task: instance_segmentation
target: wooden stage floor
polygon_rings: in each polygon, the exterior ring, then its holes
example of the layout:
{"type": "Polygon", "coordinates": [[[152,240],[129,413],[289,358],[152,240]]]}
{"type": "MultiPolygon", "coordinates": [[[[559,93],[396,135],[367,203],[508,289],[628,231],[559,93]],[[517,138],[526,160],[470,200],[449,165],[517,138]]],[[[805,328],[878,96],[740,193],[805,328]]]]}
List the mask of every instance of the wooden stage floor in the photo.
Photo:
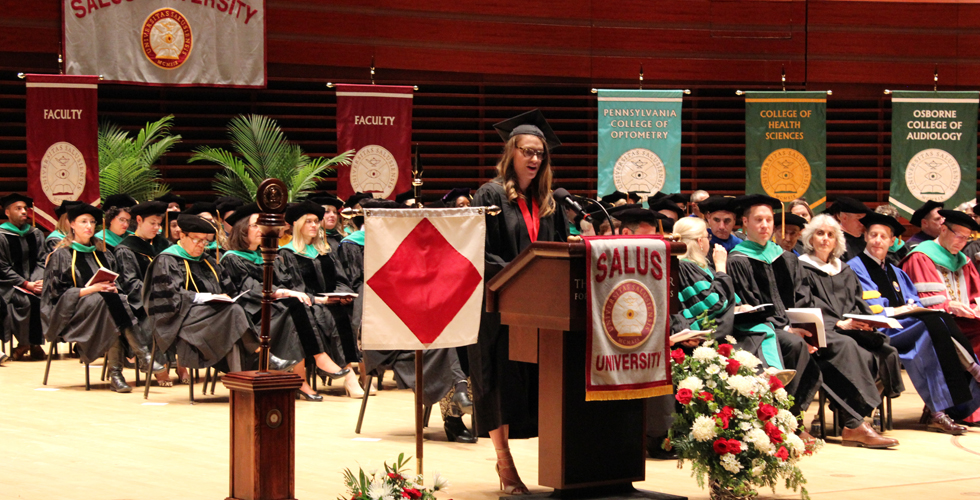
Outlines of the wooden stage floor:
{"type": "MultiPolygon", "coordinates": [[[[84,368],[76,359],[54,361],[48,387],[41,386],[45,362],[9,362],[0,369],[0,499],[41,499],[102,500],[176,498],[210,500],[224,499],[228,493],[228,467],[229,413],[226,389],[219,383],[215,396],[208,396],[191,406],[185,384],[169,388],[151,387],[148,405],[140,392],[113,394],[99,379],[101,366],[91,366],[92,392],[84,392],[84,368]]],[[[801,462],[813,499],[917,498],[944,499],[980,497],[980,428],[960,437],[924,432],[917,422],[923,405],[907,380],[908,391],[894,401],[895,430],[889,433],[903,443],[898,449],[885,451],[845,448],[830,441],[818,455],[801,462]]],[[[361,436],[354,433],[360,401],[344,397],[338,387],[326,388],[322,404],[297,401],[296,496],[299,500],[335,499],[345,493],[341,475],[343,468],[393,459],[399,453],[414,454],[412,392],[386,389],[370,399],[361,436]]],[[[437,496],[443,499],[498,499],[493,446],[487,438],[474,445],[447,443],[438,410],[434,410],[426,435],[424,466],[428,477],[437,470],[451,481],[451,487],[437,496]]],[[[709,498],[690,476],[690,467],[678,470],[675,461],[647,461],[647,480],[636,487],[702,499],[709,498]]],[[[510,442],[520,472],[534,493],[547,491],[535,485],[537,474],[537,439],[510,442]]],[[[778,489],[775,498],[799,498],[790,491],[778,489]]],[[[771,491],[763,490],[761,498],[774,498],[771,491]]],[[[130,384],[133,370],[125,370],[130,384]]]]}

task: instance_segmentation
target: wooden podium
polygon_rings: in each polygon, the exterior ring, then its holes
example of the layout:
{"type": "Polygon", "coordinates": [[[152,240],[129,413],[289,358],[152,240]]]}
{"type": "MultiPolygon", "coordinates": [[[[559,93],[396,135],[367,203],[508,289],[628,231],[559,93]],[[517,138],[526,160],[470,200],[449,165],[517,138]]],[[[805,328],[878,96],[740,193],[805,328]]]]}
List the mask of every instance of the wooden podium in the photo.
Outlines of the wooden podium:
{"type": "Polygon", "coordinates": [[[632,482],[645,480],[645,400],[605,401],[585,402],[586,354],[586,272],[584,243],[537,242],[530,246],[487,283],[487,311],[501,313],[501,323],[510,327],[510,359],[539,364],[539,484],[553,488],[555,497],[652,498],[683,498],[633,490],[632,482]]]}

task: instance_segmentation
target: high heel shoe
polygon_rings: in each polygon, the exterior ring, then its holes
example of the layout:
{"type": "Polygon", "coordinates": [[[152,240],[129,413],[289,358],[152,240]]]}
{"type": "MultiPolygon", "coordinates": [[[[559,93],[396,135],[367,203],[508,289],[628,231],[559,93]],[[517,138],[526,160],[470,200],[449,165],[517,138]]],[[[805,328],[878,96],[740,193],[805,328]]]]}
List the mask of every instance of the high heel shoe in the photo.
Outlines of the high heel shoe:
{"type": "Polygon", "coordinates": [[[529,495],[530,492],[526,485],[521,481],[517,472],[509,448],[496,450],[497,456],[497,461],[495,467],[500,483],[500,490],[509,495],[529,495]],[[515,477],[506,477],[502,472],[508,470],[512,470],[515,477]],[[501,460],[505,462],[501,468],[501,460]]]}
{"type": "Polygon", "coordinates": [[[316,374],[320,377],[324,385],[326,385],[327,377],[334,380],[342,378],[346,376],[350,372],[350,368],[345,368],[337,372],[332,373],[322,369],[317,366],[316,365],[315,370],[316,374]]]}
{"type": "Polygon", "coordinates": [[[323,398],[320,394],[308,394],[300,390],[296,390],[296,399],[314,402],[322,402],[323,398]]]}
{"type": "Polygon", "coordinates": [[[352,377],[345,380],[344,385],[345,391],[350,398],[356,399],[360,399],[364,398],[365,394],[364,390],[363,390],[355,377],[352,377]]]}

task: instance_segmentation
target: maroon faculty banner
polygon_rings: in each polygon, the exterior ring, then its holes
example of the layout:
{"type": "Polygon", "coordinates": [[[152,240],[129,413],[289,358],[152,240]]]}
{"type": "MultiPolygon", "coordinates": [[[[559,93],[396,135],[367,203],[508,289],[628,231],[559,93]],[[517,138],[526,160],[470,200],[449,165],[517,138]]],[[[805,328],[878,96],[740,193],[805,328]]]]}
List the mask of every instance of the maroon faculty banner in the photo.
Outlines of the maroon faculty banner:
{"type": "Polygon", "coordinates": [[[100,199],[98,153],[97,96],[98,76],[73,76],[28,74],[26,86],[27,169],[28,195],[33,198],[37,223],[51,231],[58,221],[53,211],[65,200],[78,200],[98,206],[100,199]]]}
{"type": "Polygon", "coordinates": [[[407,86],[352,85],[337,85],[337,131],[339,152],[355,149],[355,156],[350,167],[342,166],[338,169],[337,195],[344,200],[356,192],[373,193],[375,198],[393,198],[396,194],[407,191],[412,185],[411,146],[413,87],[407,86]]]}

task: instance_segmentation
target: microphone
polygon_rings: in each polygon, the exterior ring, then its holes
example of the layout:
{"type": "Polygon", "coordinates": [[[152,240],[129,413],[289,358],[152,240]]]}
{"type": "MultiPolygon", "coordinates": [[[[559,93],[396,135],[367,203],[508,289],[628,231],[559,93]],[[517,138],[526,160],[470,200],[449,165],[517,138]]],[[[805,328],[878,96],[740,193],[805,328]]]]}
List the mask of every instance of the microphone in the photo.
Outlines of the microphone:
{"type": "Polygon", "coordinates": [[[561,203],[578,214],[582,216],[584,220],[591,222],[591,215],[585,212],[581,205],[574,200],[566,189],[562,188],[558,188],[553,191],[553,196],[561,203]]]}

